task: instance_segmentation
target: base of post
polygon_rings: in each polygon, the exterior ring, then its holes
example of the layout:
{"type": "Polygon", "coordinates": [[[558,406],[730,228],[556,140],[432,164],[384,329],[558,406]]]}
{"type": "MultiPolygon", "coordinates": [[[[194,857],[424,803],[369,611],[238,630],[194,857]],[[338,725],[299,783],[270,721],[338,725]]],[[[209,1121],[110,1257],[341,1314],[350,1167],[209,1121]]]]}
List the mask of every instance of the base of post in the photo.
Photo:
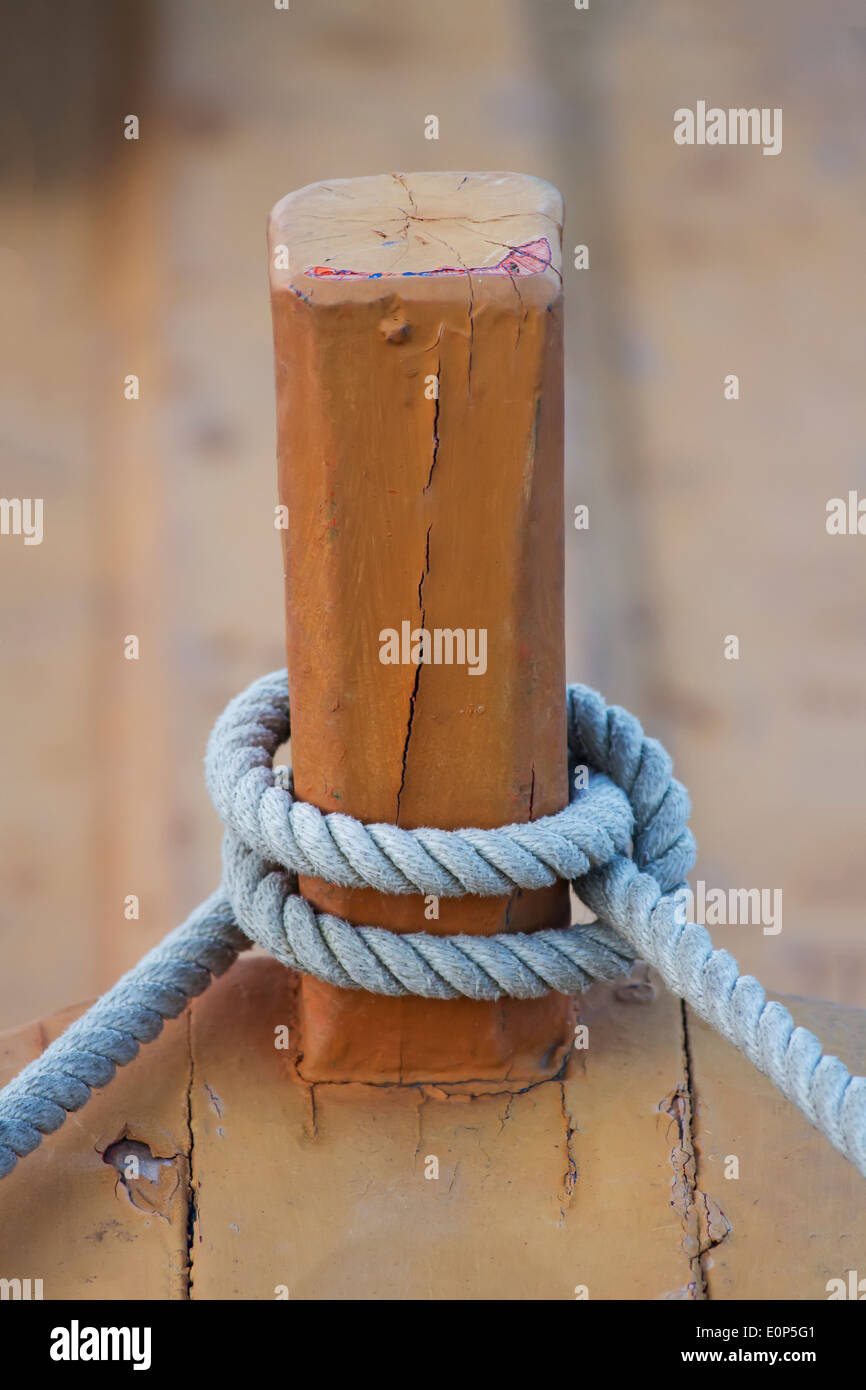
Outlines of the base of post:
{"type": "Polygon", "coordinates": [[[530,1084],[557,1076],[573,1044],[576,1009],[574,1001],[560,994],[529,1000],[503,999],[493,1004],[466,999],[430,1001],[413,997],[393,998],[340,989],[305,975],[299,989],[300,1055],[297,1072],[308,1082],[442,1083],[516,1081],[530,1084]],[[432,1037],[429,1028],[431,1006],[436,1009],[438,1026],[432,1037]],[[545,1051],[538,1050],[543,1037],[545,1051]]]}

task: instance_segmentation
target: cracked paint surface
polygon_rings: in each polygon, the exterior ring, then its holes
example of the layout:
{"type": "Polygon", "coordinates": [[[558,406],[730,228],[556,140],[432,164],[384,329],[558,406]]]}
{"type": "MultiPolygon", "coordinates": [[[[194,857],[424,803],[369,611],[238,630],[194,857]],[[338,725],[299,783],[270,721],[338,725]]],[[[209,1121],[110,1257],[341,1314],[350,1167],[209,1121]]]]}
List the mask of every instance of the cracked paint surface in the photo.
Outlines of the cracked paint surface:
{"type": "MultiPolygon", "coordinates": [[[[405,739],[401,760],[401,774],[396,803],[395,823],[399,824],[401,801],[405,785],[408,755],[422,671],[424,663],[419,659],[415,670],[413,683],[409,699],[409,709],[405,739]]],[[[430,537],[433,523],[427,526],[425,542],[425,560],[418,586],[418,599],[420,618],[420,628],[426,628],[426,612],[423,595],[424,585],[430,571],[430,537]]],[[[438,438],[435,446],[438,450],[438,438]]]]}
{"type": "MultiPolygon", "coordinates": [[[[45,1298],[273,1299],[278,1284],[294,1298],[551,1298],[570,1301],[575,1285],[588,1285],[591,1298],[766,1297],[768,1266],[780,1297],[823,1297],[826,1278],[862,1244],[864,1226],[856,1174],[838,1162],[839,1193],[814,1200],[822,1142],[792,1110],[761,1104],[771,1089],[722,1039],[688,1013],[664,989],[629,1000],[608,989],[590,991],[580,1005],[591,1039],[554,1081],[455,1086],[304,1082],[292,1053],[274,1049],[275,1026],[296,1027],[292,977],[273,961],[248,956],[194,1003],[192,1030],[186,1017],[169,1024],[140,1062],[120,1070],[113,1087],[95,1093],[88,1110],[42,1145],[0,1188],[0,1275],[47,1271],[45,1298]],[[787,1164],[783,1183],[764,1166],[745,1164],[739,1181],[726,1184],[724,1210],[712,1192],[738,1126],[745,1125],[787,1164]],[[132,1194],[120,1179],[123,1153],[140,1158],[139,1188],[132,1194]],[[432,1152],[440,1159],[440,1180],[425,1181],[423,1159],[432,1152]],[[162,1184],[176,1185],[172,1200],[162,1202],[162,1184]],[[163,1219],[144,1204],[158,1196],[163,1219]],[[755,1101],[744,1108],[741,1086],[755,1101]]],[[[7,1074],[19,1070],[72,1018],[66,1015],[43,1032],[30,1025],[0,1055],[7,1074]]],[[[839,1050],[862,1023],[830,1005],[812,1005],[804,1021],[826,1031],[839,1050]]]]}
{"type": "Polygon", "coordinates": [[[121,1138],[108,1146],[102,1154],[103,1162],[117,1169],[118,1175],[115,1192],[138,1211],[168,1221],[168,1212],[181,1185],[181,1173],[185,1156],[177,1153],[165,1157],[154,1154],[148,1144],[129,1135],[121,1138]]]}
{"type": "Polygon", "coordinates": [[[733,1227],[719,1204],[700,1187],[699,1160],[694,1134],[695,1100],[693,1068],[689,1045],[688,1016],[685,1005],[681,1003],[682,1033],[682,1074],[677,1085],[659,1105],[660,1112],[669,1116],[674,1142],[670,1152],[670,1161],[673,1172],[671,1180],[671,1206],[681,1221],[682,1247],[690,1263],[692,1279],[683,1295],[703,1300],[709,1297],[706,1273],[708,1267],[705,1258],[730,1235],[733,1227]]]}
{"type": "Polygon", "coordinates": [[[305,268],[304,273],[315,278],[351,279],[371,279],[415,277],[478,275],[516,277],[540,274],[552,265],[552,249],[549,241],[545,236],[509,248],[499,261],[493,264],[468,267],[464,265],[454,266],[445,265],[427,270],[379,271],[369,272],[318,265],[305,268]]]}

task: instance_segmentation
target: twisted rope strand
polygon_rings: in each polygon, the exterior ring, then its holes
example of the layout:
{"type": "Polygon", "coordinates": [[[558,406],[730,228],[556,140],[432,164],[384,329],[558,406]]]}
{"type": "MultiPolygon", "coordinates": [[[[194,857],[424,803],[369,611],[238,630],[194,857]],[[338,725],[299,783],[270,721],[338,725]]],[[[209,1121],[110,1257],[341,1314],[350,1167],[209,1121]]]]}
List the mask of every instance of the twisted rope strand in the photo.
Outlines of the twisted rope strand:
{"type": "Polygon", "coordinates": [[[469,893],[492,897],[551,885],[559,878],[574,879],[607,862],[614,851],[627,849],[634,822],[628,801],[605,776],[594,776],[588,789],[578,793],[566,810],[533,822],[488,830],[407,829],[383,823],[364,824],[343,813],[324,814],[311,804],[296,801],[291,791],[274,783],[272,756],[290,734],[285,670],[262,678],[232,700],[213,728],[205,760],[206,780],[212,800],[227,830],[263,859],[343,887],[369,887],[388,894],[422,893],[453,897],[469,893]]]}
{"type": "Polygon", "coordinates": [[[670,757],[633,716],[580,685],[567,690],[568,749],[571,766],[582,761],[591,769],[588,786],[559,814],[528,824],[485,830],[407,830],[319,812],[274,780],[272,756],[290,733],[285,671],[264,677],[231,702],[212,732],[206,760],[208,787],[225,825],[222,887],[0,1093],[0,1178],[58,1127],[139,1050],[252,941],[282,962],[342,987],[437,998],[537,997],[552,989],[576,994],[596,980],[627,976],[636,955],[654,965],[668,986],[744,1053],[866,1175],[866,1079],[852,1078],[840,1060],[823,1056],[816,1037],[795,1023],[724,950],[714,950],[706,929],[685,920],[683,889],[695,855],[686,790],[673,778],[670,757]],[[589,926],[489,937],[400,934],[317,913],[298,893],[299,872],[346,886],[371,886],[388,893],[499,894],[568,878],[599,920],[589,926]]]}
{"type": "Polygon", "coordinates": [[[222,974],[250,944],[236,923],[231,905],[220,890],[201,903],[184,923],[173,931],[0,1092],[0,1178],[9,1175],[19,1158],[37,1149],[43,1135],[58,1130],[70,1112],[80,1109],[88,1101],[92,1090],[108,1085],[117,1067],[128,1064],[138,1053],[140,1044],[150,1042],[159,1035],[166,1019],[179,1016],[191,999],[204,991],[213,977],[222,974]]]}

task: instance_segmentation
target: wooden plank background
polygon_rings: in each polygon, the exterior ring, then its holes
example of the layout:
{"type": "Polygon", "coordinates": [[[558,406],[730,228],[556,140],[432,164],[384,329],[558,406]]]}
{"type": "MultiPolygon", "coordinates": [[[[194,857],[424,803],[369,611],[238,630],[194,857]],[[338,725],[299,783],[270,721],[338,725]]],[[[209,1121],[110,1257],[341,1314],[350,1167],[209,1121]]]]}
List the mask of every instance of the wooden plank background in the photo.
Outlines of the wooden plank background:
{"type": "Polygon", "coordinates": [[[567,199],[566,246],[590,245],[590,270],[566,273],[568,507],[590,505],[590,531],[567,536],[569,672],[632,708],[669,743],[694,800],[700,876],[711,886],[782,888],[785,924],[778,937],[738,926],[714,934],[770,987],[866,1004],[861,930],[866,668],[863,538],[826,536],[825,500],[866,484],[863,447],[864,21],[854,1],[734,0],[722,12],[690,0],[647,0],[574,10],[565,0],[442,0],[438,5],[295,0],[287,13],[220,0],[145,0],[133,10],[97,0],[57,8],[34,2],[9,21],[19,60],[2,96],[2,494],[45,498],[45,541],[37,548],[0,536],[0,959],[0,1025],[9,1026],[95,994],[182,917],[217,878],[219,830],[201,783],[201,754],[211,722],[230,694],[282,660],[281,562],[276,531],[273,388],[264,240],[266,211],[285,191],[321,177],[397,169],[510,167],[552,179],[567,199]],[[773,160],[752,149],[682,150],[672,142],[673,110],[699,100],[784,108],[784,154],[773,160]],[[732,370],[741,376],[741,401],[724,402],[721,381],[732,370]],[[139,142],[121,139],[123,115],[141,116],[139,142]],[[141,400],[123,400],[123,377],[141,375],[141,400]],[[721,656],[726,633],[741,637],[740,662],[721,656]],[[123,637],[140,636],[141,660],[123,661],[123,637]],[[123,899],[137,893],[141,920],[124,921],[123,899]],[[426,115],[439,115],[440,140],[424,140],[426,115]]]}

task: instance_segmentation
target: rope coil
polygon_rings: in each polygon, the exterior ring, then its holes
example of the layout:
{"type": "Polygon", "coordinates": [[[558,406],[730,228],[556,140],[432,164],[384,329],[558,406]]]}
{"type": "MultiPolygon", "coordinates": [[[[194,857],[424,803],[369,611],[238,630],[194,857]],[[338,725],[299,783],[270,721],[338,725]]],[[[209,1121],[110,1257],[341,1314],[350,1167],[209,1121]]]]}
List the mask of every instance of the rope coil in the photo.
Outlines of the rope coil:
{"type": "MultiPolygon", "coordinates": [[[[635,823],[628,797],[606,775],[591,771],[588,784],[561,813],[532,822],[490,830],[408,830],[387,824],[363,824],[341,813],[324,814],[275,783],[272,757],[290,733],[285,671],[259,680],[230,704],[213,729],[206,757],[206,778],[212,799],[226,827],[223,851],[223,886],[244,933],[285,964],[344,988],[362,988],[380,994],[451,998],[539,997],[553,988],[569,994],[585,990],[594,978],[614,979],[626,973],[634,956],[620,936],[603,925],[481,937],[462,935],[436,937],[424,932],[401,934],[375,927],[355,926],[331,914],[317,913],[297,891],[300,872],[349,887],[369,886],[390,894],[431,893],[451,897],[469,892],[488,897],[546,886],[563,877],[576,882],[628,848],[635,823]]],[[[684,851],[693,855],[691,835],[685,831],[684,851]]]]}
{"type": "Polygon", "coordinates": [[[839,1059],[823,1055],[817,1039],[738,968],[728,951],[714,950],[707,931],[684,917],[685,878],[696,856],[686,790],[673,778],[671,760],[659,742],[645,736],[638,720],[585,687],[573,684],[566,693],[569,765],[587,764],[590,780],[563,811],[531,823],[490,830],[407,830],[393,825],[367,824],[299,802],[274,776],[272,757],[291,732],[285,670],[266,675],[230,703],[212,731],[206,758],[207,786],[225,826],[222,886],[0,1093],[0,1178],[36,1146],[124,1065],[247,947],[257,942],[284,964],[345,988],[437,998],[532,998],[554,989],[572,995],[595,980],[625,977],[638,956],[655,967],[669,987],[740,1050],[866,1175],[866,1078],[852,1077],[839,1059]],[[484,937],[401,934],[319,913],[297,892],[299,873],[347,887],[369,886],[390,894],[499,895],[568,879],[598,920],[587,926],[484,937]]]}

